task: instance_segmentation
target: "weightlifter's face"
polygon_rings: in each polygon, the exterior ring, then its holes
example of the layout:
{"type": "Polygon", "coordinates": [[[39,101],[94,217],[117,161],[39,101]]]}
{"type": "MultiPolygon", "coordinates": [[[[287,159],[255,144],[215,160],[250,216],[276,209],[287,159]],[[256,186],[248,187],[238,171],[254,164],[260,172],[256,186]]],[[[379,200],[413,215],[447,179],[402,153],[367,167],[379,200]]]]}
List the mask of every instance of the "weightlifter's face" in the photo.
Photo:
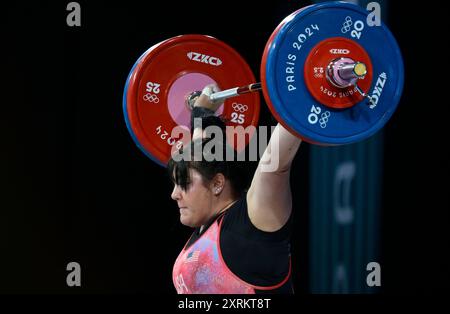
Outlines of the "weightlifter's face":
{"type": "Polygon", "coordinates": [[[198,227],[206,223],[211,216],[212,202],[213,195],[211,190],[204,186],[201,176],[196,170],[190,169],[191,183],[187,188],[187,190],[183,190],[179,185],[175,184],[171,197],[177,202],[180,213],[180,222],[184,225],[191,227],[198,227]]]}

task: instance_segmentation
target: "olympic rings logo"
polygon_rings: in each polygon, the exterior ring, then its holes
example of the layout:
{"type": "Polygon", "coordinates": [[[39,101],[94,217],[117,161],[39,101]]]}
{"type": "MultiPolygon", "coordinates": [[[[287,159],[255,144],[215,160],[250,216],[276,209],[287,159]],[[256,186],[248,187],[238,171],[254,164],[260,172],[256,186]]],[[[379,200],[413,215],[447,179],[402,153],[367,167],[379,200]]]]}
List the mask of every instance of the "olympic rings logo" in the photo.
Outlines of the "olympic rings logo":
{"type": "Polygon", "coordinates": [[[243,113],[248,110],[248,106],[244,104],[237,103],[233,103],[232,106],[233,110],[237,112],[243,113]]]}
{"type": "Polygon", "coordinates": [[[326,112],[322,113],[320,120],[319,118],[319,123],[321,128],[325,128],[327,125],[329,118],[331,114],[329,111],[324,111],[326,112]]]}
{"type": "Polygon", "coordinates": [[[351,18],[352,17],[348,16],[345,18],[345,22],[343,23],[343,27],[341,28],[341,32],[344,33],[348,33],[346,32],[350,31],[351,27],[353,23],[351,18]]]}
{"type": "Polygon", "coordinates": [[[144,101],[152,102],[156,104],[157,103],[159,103],[159,99],[157,95],[149,93],[148,93],[144,95],[143,98],[144,101]]]}

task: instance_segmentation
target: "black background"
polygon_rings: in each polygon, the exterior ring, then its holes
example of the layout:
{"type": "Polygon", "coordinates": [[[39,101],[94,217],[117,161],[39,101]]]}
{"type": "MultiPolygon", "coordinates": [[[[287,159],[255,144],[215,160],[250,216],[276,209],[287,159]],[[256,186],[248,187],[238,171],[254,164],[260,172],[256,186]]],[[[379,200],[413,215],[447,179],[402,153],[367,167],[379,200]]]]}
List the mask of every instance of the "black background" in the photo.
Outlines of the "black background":
{"type": "MultiPolygon", "coordinates": [[[[137,58],[151,45],[175,35],[196,33],[212,35],[234,47],[247,61],[258,78],[262,50],[271,33],[284,17],[308,3],[303,1],[277,1],[262,3],[257,1],[135,2],[80,1],[82,12],[82,27],[68,27],[66,23],[66,3],[36,2],[2,4],[1,23],[1,70],[3,79],[0,121],[0,258],[0,293],[175,293],[171,280],[172,264],[191,231],[179,223],[177,209],[170,197],[171,186],[164,168],[153,163],[136,148],[125,126],[121,104],[124,85],[129,71],[137,58]],[[66,284],[66,264],[72,261],[80,262],[82,269],[82,288],[69,288],[66,284]]],[[[447,52],[448,37],[444,31],[445,17],[437,16],[443,10],[437,2],[434,6],[390,1],[387,21],[401,48],[405,60],[406,77],[403,97],[398,109],[385,128],[382,223],[382,294],[448,293],[449,273],[448,247],[449,209],[448,101],[447,52]]],[[[308,144],[303,144],[293,166],[292,185],[295,192],[296,230],[293,241],[296,293],[308,293],[308,144]]],[[[275,124],[266,107],[262,106],[260,125],[275,124]]]]}

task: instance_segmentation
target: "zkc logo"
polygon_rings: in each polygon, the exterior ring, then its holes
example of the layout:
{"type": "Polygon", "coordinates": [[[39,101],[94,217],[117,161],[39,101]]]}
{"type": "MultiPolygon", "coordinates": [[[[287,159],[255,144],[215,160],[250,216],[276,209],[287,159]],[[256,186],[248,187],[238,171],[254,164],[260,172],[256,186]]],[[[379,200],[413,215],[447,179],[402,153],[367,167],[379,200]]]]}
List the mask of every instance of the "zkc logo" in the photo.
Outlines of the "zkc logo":
{"type": "Polygon", "coordinates": [[[208,64],[215,66],[219,66],[223,63],[222,62],[219,58],[206,55],[195,52],[191,52],[187,53],[187,56],[190,60],[208,64]]]}
{"type": "Polygon", "coordinates": [[[348,54],[351,52],[347,49],[330,49],[330,53],[333,54],[348,54]]]}

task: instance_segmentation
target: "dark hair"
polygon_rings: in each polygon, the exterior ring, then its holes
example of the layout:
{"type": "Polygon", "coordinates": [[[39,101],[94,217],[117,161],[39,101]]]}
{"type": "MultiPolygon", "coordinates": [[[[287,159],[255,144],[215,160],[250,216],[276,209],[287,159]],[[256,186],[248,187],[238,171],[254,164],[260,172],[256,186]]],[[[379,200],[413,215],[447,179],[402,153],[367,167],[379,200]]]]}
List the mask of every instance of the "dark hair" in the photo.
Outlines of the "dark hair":
{"type": "Polygon", "coordinates": [[[205,186],[213,179],[216,174],[221,173],[230,182],[233,192],[233,196],[237,198],[241,197],[245,192],[249,184],[248,175],[246,178],[246,172],[247,168],[244,161],[236,161],[235,157],[232,161],[225,161],[227,147],[233,151],[233,156],[236,157],[236,152],[231,147],[227,146],[226,141],[218,141],[219,145],[214,145],[212,150],[204,149],[206,144],[213,140],[210,138],[201,138],[191,141],[190,145],[184,148],[188,152],[184,152],[182,147],[177,154],[185,154],[191,156],[190,160],[185,160],[182,158],[170,159],[167,167],[169,176],[174,183],[180,186],[183,190],[187,190],[191,182],[190,174],[190,170],[193,169],[200,173],[205,186]],[[214,150],[218,147],[222,150],[222,160],[217,160],[210,155],[218,153],[214,150]],[[194,156],[196,152],[201,152],[201,156],[194,156]],[[201,147],[194,148],[197,144],[201,147]]]}

